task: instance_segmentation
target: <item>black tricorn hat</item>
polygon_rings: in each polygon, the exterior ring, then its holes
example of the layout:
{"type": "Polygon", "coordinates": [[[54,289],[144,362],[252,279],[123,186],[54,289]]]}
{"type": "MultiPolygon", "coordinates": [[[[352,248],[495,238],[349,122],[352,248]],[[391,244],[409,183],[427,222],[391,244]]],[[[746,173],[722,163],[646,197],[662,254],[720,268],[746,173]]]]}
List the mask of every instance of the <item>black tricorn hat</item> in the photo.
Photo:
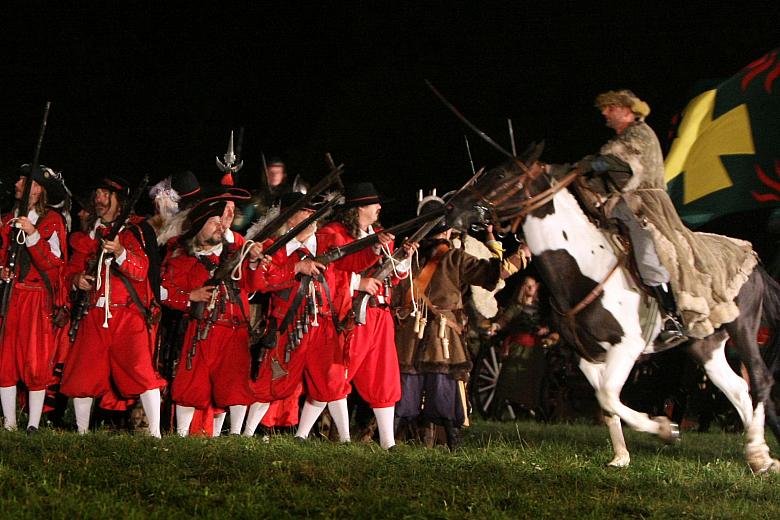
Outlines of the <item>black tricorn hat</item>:
{"type": "MultiPolygon", "coordinates": [[[[62,203],[65,199],[68,193],[61,174],[44,165],[39,165],[32,173],[31,178],[45,189],[48,204],[55,205],[62,203]]],[[[31,164],[23,164],[20,168],[20,176],[30,177],[31,164]]]]}
{"type": "Polygon", "coordinates": [[[189,205],[201,191],[201,188],[199,182],[193,172],[188,170],[176,173],[171,176],[171,188],[176,191],[180,198],[179,206],[184,207],[189,205]]]}
{"type": "Polygon", "coordinates": [[[348,184],[345,187],[344,201],[342,208],[346,209],[356,207],[374,204],[381,203],[381,199],[373,183],[369,182],[362,182],[358,183],[348,184]]]}

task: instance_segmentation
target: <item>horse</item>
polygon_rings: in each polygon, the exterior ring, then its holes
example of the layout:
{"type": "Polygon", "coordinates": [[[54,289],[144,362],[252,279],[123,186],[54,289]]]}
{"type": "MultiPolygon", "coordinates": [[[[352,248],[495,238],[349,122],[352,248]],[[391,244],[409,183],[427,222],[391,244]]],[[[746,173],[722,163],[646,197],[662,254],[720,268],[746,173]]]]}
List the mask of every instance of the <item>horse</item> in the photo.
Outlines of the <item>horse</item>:
{"type": "MultiPolygon", "coordinates": [[[[593,388],[604,415],[614,454],[608,466],[625,467],[631,462],[623,435],[622,422],[636,430],[656,435],[669,444],[679,440],[679,428],[665,416],[650,417],[627,406],[620,399],[621,390],[639,355],[656,351],[643,337],[640,308],[647,310],[651,297],[643,292],[626,267],[626,254],[616,250],[608,235],[589,218],[568,186],[579,175],[576,170],[559,181],[550,177],[537,160],[541,151],[525,163],[515,157],[484,174],[469,190],[450,202],[451,225],[462,229],[487,219],[497,225],[510,223],[515,233],[521,223],[525,241],[532,253],[537,270],[551,297],[554,328],[560,332],[568,344],[576,346],[580,358],[579,367],[593,388]]],[[[773,379],[757,345],[757,331],[763,316],[777,331],[780,324],[780,286],[759,264],[734,299],[740,311],[739,317],[703,339],[691,338],[683,345],[703,366],[707,375],[737,409],[746,433],[745,456],[753,473],[780,472],[780,461],[772,457],[764,436],[765,420],[769,422],[775,436],[780,438],[780,430],[770,396],[773,379]],[[731,336],[740,358],[748,369],[750,385],[728,365],[725,354],[725,343],[731,336]]],[[[662,316],[655,305],[650,311],[653,339],[662,328],[662,316]]],[[[775,356],[778,349],[777,333],[769,348],[775,356]]]]}

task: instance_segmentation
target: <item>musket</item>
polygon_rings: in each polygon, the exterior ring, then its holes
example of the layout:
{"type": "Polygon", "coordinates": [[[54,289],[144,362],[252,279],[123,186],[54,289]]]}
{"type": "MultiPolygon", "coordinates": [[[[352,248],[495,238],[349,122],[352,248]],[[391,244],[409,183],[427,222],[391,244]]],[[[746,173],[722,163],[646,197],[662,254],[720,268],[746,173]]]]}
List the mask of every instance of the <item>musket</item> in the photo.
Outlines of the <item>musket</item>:
{"type": "MultiPolygon", "coordinates": [[[[343,171],[343,164],[331,170],[328,175],[323,178],[300,199],[284,210],[280,212],[278,216],[273,219],[257,232],[250,236],[245,237],[247,241],[251,240],[255,242],[261,243],[270,238],[298,211],[306,206],[318,195],[326,189],[337,180],[343,171]]],[[[225,263],[220,263],[208,285],[217,284],[227,279],[240,260],[240,254],[236,251],[225,263]]]]}
{"type": "Polygon", "coordinates": [[[339,198],[334,198],[323,205],[319,208],[310,216],[286,232],[263,251],[264,254],[270,256],[283,247],[314,222],[326,218],[340,202],[339,198]]]}
{"type": "MultiPolygon", "coordinates": [[[[27,216],[28,212],[29,200],[33,181],[32,178],[34,172],[39,166],[39,160],[43,139],[45,133],[51,102],[47,101],[45,107],[42,121],[34,153],[33,160],[29,174],[27,177],[17,211],[19,216],[27,216]]],[[[9,235],[9,240],[7,258],[7,267],[9,270],[9,278],[5,283],[3,287],[2,299],[0,302],[0,315],[6,317],[14,284],[14,280],[16,263],[16,258],[22,246],[15,237],[12,229],[9,235]]],[[[7,320],[3,319],[3,323],[0,327],[0,334],[5,330],[5,324],[7,320]]]]}
{"type": "MultiPolygon", "coordinates": [[[[404,258],[406,253],[403,248],[398,248],[370,277],[380,280],[386,280],[393,271],[396,264],[404,258]]],[[[353,298],[353,310],[356,324],[365,324],[366,320],[366,309],[371,296],[368,292],[359,291],[357,295],[353,298]]],[[[412,243],[417,242],[424,238],[432,229],[446,218],[445,214],[433,220],[425,223],[411,236],[404,241],[412,243]]],[[[475,172],[471,178],[456,192],[449,198],[450,200],[458,195],[475,181],[483,173],[482,168],[479,172],[475,172]]],[[[468,149],[468,141],[466,138],[467,147],[468,149]]]]}
{"type": "Polygon", "coordinates": [[[336,246],[321,254],[314,257],[313,260],[326,265],[379,243],[379,235],[383,233],[393,235],[413,229],[423,224],[433,221],[442,217],[446,214],[446,208],[441,207],[409,220],[388,228],[384,229],[379,233],[374,233],[362,238],[341,246],[336,246]]]}
{"type": "MultiPolygon", "coordinates": [[[[101,238],[105,241],[113,241],[124,226],[125,223],[132,213],[135,206],[140,198],[144,193],[149,181],[149,177],[147,173],[143,178],[133,193],[128,202],[123,208],[122,211],[112,225],[107,234],[101,238]]],[[[70,341],[74,342],[78,331],[81,319],[85,317],[89,311],[89,290],[77,289],[76,295],[73,299],[73,305],[71,311],[71,316],[69,334],[70,341]]],[[[89,275],[96,276],[98,264],[102,256],[99,251],[96,255],[88,261],[86,268],[84,272],[89,275]]],[[[97,245],[99,250],[101,246],[97,245]]]]}

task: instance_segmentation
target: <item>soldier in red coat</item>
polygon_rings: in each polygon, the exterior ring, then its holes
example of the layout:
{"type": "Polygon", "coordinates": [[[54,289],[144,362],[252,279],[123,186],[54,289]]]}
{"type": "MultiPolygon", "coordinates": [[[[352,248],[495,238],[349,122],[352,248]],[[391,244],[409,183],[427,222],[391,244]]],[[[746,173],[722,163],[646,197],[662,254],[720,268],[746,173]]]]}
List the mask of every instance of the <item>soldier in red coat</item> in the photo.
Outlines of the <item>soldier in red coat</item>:
{"type": "Polygon", "coordinates": [[[94,193],[95,221],[88,233],[73,241],[73,254],[66,272],[68,284],[88,292],[89,302],[88,313],[81,319],[74,343],[66,359],[61,387],[62,393],[73,397],[78,431],[83,434],[88,431],[92,405],[94,397],[140,398],[149,423],[149,434],[156,437],[160,437],[160,389],[166,382],[156,373],[153,363],[153,325],[150,312],[152,293],[147,277],[148,261],[141,245],[133,232],[124,227],[113,240],[102,239],[114,225],[126,225],[116,221],[129,198],[129,187],[127,181],[117,176],[107,176],[101,180],[94,193]],[[97,272],[87,272],[87,266],[92,259],[97,259],[97,272]]]}
{"type": "MultiPolygon", "coordinates": [[[[346,399],[349,387],[346,381],[346,365],[344,355],[344,341],[341,324],[350,306],[346,297],[348,280],[344,273],[315,262],[311,257],[326,250],[332,245],[315,234],[315,222],[273,254],[266,278],[266,292],[271,292],[269,323],[273,334],[278,331],[277,344],[265,353],[257,379],[252,384],[256,401],[250,409],[244,435],[251,436],[269,408],[269,403],[287,399],[298,391],[305,375],[308,399],[300,420],[299,435],[305,438],[326,404],[337,425],[341,442],[349,441],[349,419],[346,399]]],[[[315,210],[313,205],[297,211],[287,222],[287,229],[294,227],[312,215],[315,210]]],[[[302,198],[304,194],[293,192],[281,196],[281,209],[288,207],[302,198]]]]}
{"type": "Polygon", "coordinates": [[[42,165],[31,172],[30,165],[23,165],[15,188],[17,201],[21,199],[26,182],[32,182],[28,208],[17,208],[14,213],[3,217],[0,232],[3,246],[0,250],[0,263],[4,282],[12,285],[5,288],[11,291],[0,340],[0,395],[6,429],[13,430],[17,427],[16,412],[17,385],[21,383],[28,391],[29,415],[27,433],[37,432],[41,418],[47,386],[53,383],[57,346],[57,332],[54,318],[64,301],[61,280],[67,253],[66,223],[64,217],[54,206],[61,206],[67,196],[61,174],[42,165]],[[9,265],[9,246],[14,239],[21,242],[13,267],[9,265]]]}
{"type": "MultiPolygon", "coordinates": [[[[388,449],[395,445],[393,424],[395,404],[401,397],[399,365],[394,340],[394,325],[389,306],[391,283],[370,277],[370,270],[378,261],[392,252],[392,236],[380,232],[379,245],[335,262],[335,268],[350,274],[350,299],[358,290],[372,295],[366,314],[366,324],[356,326],[349,341],[348,350],[348,381],[353,382],[361,395],[374,410],[382,448],[388,449]]],[[[331,245],[340,246],[376,232],[372,226],[377,223],[381,209],[381,203],[373,183],[364,182],[347,186],[345,192],[345,202],[335,220],[327,225],[319,232],[331,245]]],[[[403,262],[396,269],[398,276],[403,277],[408,274],[408,262],[403,262]]]]}
{"type": "Polygon", "coordinates": [[[172,386],[172,397],[176,404],[177,431],[182,436],[187,436],[196,410],[207,410],[211,407],[230,410],[230,434],[240,434],[247,406],[255,400],[249,386],[250,366],[248,319],[249,313],[248,294],[263,287],[265,269],[260,266],[263,260],[262,245],[245,243],[243,237],[229,230],[230,223],[222,218],[228,203],[250,198],[246,191],[233,188],[222,188],[220,192],[207,197],[194,206],[188,216],[189,230],[184,234],[163,264],[162,283],[167,292],[165,304],[174,309],[186,312],[189,322],[184,339],[179,367],[172,386]],[[234,254],[242,254],[240,279],[209,283],[217,267],[234,254]]]}

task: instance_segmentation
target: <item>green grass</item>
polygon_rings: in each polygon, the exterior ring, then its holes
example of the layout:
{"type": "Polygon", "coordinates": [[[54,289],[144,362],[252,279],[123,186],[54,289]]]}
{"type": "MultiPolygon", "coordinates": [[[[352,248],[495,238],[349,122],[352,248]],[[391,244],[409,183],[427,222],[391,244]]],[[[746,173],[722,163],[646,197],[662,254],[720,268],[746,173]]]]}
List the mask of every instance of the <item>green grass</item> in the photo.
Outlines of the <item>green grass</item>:
{"type": "Polygon", "coordinates": [[[611,455],[605,428],[596,426],[481,422],[466,431],[463,449],[453,455],[443,448],[428,450],[410,444],[391,454],[373,445],[340,445],[316,441],[300,445],[287,436],[272,437],[270,443],[233,437],[213,439],[167,437],[159,440],[136,436],[101,433],[81,437],[74,434],[46,431],[30,437],[20,432],[0,432],[0,509],[7,518],[73,518],[92,517],[160,518],[218,517],[253,518],[313,516],[335,518],[389,517],[394,518],[608,518],[688,518],[780,518],[780,476],[753,477],[743,459],[743,436],[729,433],[686,434],[678,446],[666,446],[643,434],[626,433],[633,465],[621,471],[604,467],[611,455]]]}

